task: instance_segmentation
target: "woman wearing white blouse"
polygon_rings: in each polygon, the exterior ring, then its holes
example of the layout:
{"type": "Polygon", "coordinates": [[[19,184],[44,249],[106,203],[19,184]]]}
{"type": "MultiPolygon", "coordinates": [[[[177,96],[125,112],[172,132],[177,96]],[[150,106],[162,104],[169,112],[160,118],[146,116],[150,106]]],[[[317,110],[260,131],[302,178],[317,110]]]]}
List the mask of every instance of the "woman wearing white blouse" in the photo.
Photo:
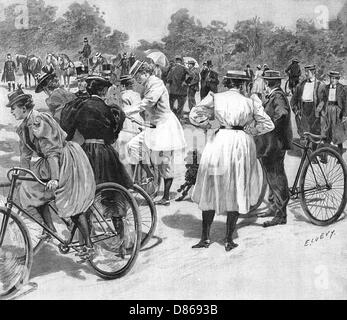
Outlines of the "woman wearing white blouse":
{"type": "Polygon", "coordinates": [[[245,98],[240,92],[248,79],[244,71],[229,71],[224,78],[224,84],[229,90],[225,92],[214,94],[210,94],[191,110],[190,120],[193,125],[205,128],[210,127],[209,120],[215,119],[219,122],[220,128],[208,141],[203,152],[192,197],[193,201],[197,203],[202,211],[202,233],[200,242],[192,248],[210,247],[209,231],[215,214],[227,212],[227,226],[225,244],[225,250],[229,251],[238,245],[231,240],[239,214],[249,212],[251,206],[255,204],[260,191],[260,173],[257,165],[256,148],[253,136],[264,134],[273,130],[274,125],[269,117],[265,112],[258,97],[254,95],[250,98],[245,98]]]}

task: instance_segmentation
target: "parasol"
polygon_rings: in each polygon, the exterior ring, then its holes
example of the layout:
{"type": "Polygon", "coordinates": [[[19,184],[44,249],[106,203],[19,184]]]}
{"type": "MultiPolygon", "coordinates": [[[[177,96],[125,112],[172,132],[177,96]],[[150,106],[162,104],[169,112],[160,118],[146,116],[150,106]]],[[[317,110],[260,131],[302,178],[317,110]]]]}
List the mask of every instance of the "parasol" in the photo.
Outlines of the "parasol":
{"type": "Polygon", "coordinates": [[[154,64],[157,64],[162,67],[165,68],[169,65],[169,62],[167,58],[163,53],[159,51],[147,50],[146,52],[145,50],[146,57],[151,59],[152,61],[153,59],[154,64]]]}

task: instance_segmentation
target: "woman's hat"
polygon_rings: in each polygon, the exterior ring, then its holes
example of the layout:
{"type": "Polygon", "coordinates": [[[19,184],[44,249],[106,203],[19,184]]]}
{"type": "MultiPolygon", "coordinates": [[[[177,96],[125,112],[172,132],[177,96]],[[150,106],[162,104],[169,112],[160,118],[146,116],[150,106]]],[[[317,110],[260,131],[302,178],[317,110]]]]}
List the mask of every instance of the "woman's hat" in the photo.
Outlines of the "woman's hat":
{"type": "Polygon", "coordinates": [[[93,81],[97,84],[104,87],[111,87],[112,85],[112,83],[107,79],[103,77],[96,75],[91,75],[87,77],[86,76],[85,80],[88,84],[93,81]]]}
{"type": "Polygon", "coordinates": [[[50,81],[56,77],[56,74],[53,72],[44,74],[38,76],[37,82],[38,82],[37,86],[35,90],[35,93],[39,93],[43,91],[44,88],[49,82],[50,81]]]}
{"type": "Polygon", "coordinates": [[[135,76],[143,65],[144,63],[144,61],[136,60],[134,64],[132,66],[129,71],[129,75],[133,77],[135,77],[135,76]]]}
{"type": "Polygon", "coordinates": [[[284,77],[282,77],[279,71],[272,70],[268,70],[266,71],[265,72],[265,73],[263,77],[266,80],[275,80],[284,79],[284,77]]]}
{"type": "Polygon", "coordinates": [[[247,75],[245,71],[233,70],[229,71],[227,71],[227,73],[224,77],[224,79],[243,80],[248,80],[250,79],[247,75]]]}
{"type": "Polygon", "coordinates": [[[309,70],[316,70],[316,65],[310,64],[312,65],[306,65],[304,68],[304,69],[309,70]]]}
{"type": "Polygon", "coordinates": [[[341,75],[340,74],[339,72],[335,71],[330,71],[328,75],[330,76],[328,77],[332,77],[337,78],[339,79],[341,75]]]}
{"type": "Polygon", "coordinates": [[[8,94],[8,98],[9,102],[10,103],[6,104],[6,107],[10,107],[14,105],[16,103],[23,100],[32,98],[32,95],[24,93],[20,86],[19,86],[16,91],[12,92],[13,93],[8,94]]]}
{"type": "Polygon", "coordinates": [[[188,64],[193,64],[191,65],[195,66],[195,61],[194,60],[190,60],[189,59],[188,64]]]}

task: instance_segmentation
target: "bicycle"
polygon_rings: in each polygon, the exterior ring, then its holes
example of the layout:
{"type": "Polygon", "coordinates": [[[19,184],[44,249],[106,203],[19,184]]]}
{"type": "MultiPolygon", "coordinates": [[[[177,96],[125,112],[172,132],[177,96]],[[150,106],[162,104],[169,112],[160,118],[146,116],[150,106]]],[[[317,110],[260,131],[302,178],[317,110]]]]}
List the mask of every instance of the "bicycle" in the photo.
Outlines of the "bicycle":
{"type": "MultiPolygon", "coordinates": [[[[293,145],[303,150],[301,161],[292,186],[289,188],[290,196],[292,200],[300,199],[302,209],[312,224],[322,226],[326,226],[338,220],[345,208],[347,200],[347,167],[341,155],[330,146],[319,146],[322,142],[322,136],[305,132],[303,136],[305,140],[305,145],[292,141],[293,145]],[[318,144],[318,148],[314,151],[311,144],[318,144]],[[325,213],[320,212],[325,210],[325,213]]],[[[263,203],[264,197],[259,199],[263,203]]],[[[265,196],[265,192],[261,194],[265,196]]]]}
{"type": "MultiPolygon", "coordinates": [[[[96,254],[87,261],[97,275],[106,280],[119,278],[127,274],[133,266],[139,253],[141,242],[141,222],[136,201],[126,189],[116,183],[104,183],[97,186],[95,198],[93,203],[86,213],[91,229],[91,238],[96,254]],[[125,214],[121,215],[118,211],[120,204],[125,214]],[[118,225],[114,224],[115,217],[118,225]]],[[[18,292],[28,280],[33,260],[33,250],[32,241],[37,235],[31,234],[20,216],[24,216],[34,224],[40,225],[37,230],[43,231],[58,242],[58,249],[61,254],[67,254],[72,250],[78,253],[84,248],[84,244],[78,236],[76,225],[68,223],[66,219],[61,218],[68,228],[69,234],[67,239],[60,236],[52,231],[43,223],[33,215],[14,202],[14,192],[18,181],[34,181],[46,186],[46,181],[42,181],[31,170],[15,167],[8,171],[7,176],[11,183],[5,208],[0,207],[0,298],[8,298],[18,292]],[[26,172],[30,177],[19,175],[26,172]],[[15,208],[19,211],[20,215],[16,213],[15,208]]]]}

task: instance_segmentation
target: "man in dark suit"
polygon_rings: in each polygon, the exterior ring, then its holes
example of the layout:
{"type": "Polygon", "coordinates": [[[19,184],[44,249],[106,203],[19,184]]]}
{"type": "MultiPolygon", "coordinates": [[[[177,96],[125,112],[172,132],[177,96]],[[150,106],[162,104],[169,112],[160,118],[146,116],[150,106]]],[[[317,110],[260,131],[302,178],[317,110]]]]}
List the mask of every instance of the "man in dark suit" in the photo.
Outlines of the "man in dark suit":
{"type": "Polygon", "coordinates": [[[175,113],[178,118],[181,119],[185,103],[187,99],[188,89],[186,81],[185,83],[186,78],[189,74],[188,70],[183,64],[183,60],[181,56],[176,56],[175,60],[176,64],[170,71],[167,78],[167,82],[169,83],[169,101],[171,110],[175,113]],[[174,110],[174,104],[177,99],[178,104],[176,110],[174,110]]]}
{"type": "MultiPolygon", "coordinates": [[[[321,133],[324,138],[325,136],[325,142],[330,143],[336,139],[336,129],[341,122],[347,121],[347,104],[346,97],[347,93],[344,86],[339,82],[340,77],[340,73],[335,71],[330,71],[329,75],[330,79],[330,85],[325,87],[325,94],[328,98],[325,106],[322,111],[322,123],[321,121],[322,128],[321,133]]],[[[338,148],[342,156],[343,150],[343,141],[340,139],[338,139],[338,148]]]]}
{"type": "Polygon", "coordinates": [[[205,73],[201,75],[201,99],[205,98],[210,91],[217,93],[218,91],[218,86],[219,82],[218,77],[218,73],[212,70],[213,65],[211,60],[207,60],[206,65],[207,70],[203,72],[205,73]]]}
{"type": "Polygon", "coordinates": [[[243,71],[245,71],[247,76],[250,80],[247,83],[247,90],[248,94],[250,94],[252,89],[254,77],[254,73],[249,64],[247,64],[246,69],[243,71]]]}
{"type": "Polygon", "coordinates": [[[79,54],[81,54],[81,59],[80,59],[82,63],[86,66],[88,66],[89,56],[90,58],[91,52],[91,47],[88,42],[88,39],[86,38],[84,38],[84,45],[82,51],[79,51],[79,54]]]}
{"type": "Polygon", "coordinates": [[[188,101],[189,109],[191,110],[192,108],[196,106],[196,102],[195,98],[196,92],[200,90],[199,89],[200,75],[198,70],[195,66],[195,61],[192,60],[188,62],[189,70],[189,75],[186,81],[188,85],[188,101]]]}
{"type": "Polygon", "coordinates": [[[269,115],[275,126],[275,130],[260,136],[256,137],[257,154],[261,161],[265,170],[266,178],[270,188],[270,192],[269,199],[271,206],[269,211],[261,216],[263,217],[275,215],[273,219],[264,223],[263,226],[268,227],[280,224],[286,224],[287,216],[286,208],[290,197],[287,178],[284,167],[285,152],[291,148],[292,132],[290,116],[290,106],[286,96],[281,87],[281,82],[282,78],[279,71],[269,70],[265,72],[264,79],[269,90],[269,94],[264,103],[264,110],[269,115]]]}
{"type": "Polygon", "coordinates": [[[293,59],[291,64],[289,65],[285,71],[288,75],[289,79],[289,88],[293,95],[295,87],[297,86],[300,80],[301,72],[299,61],[298,59],[293,59]]]}
{"type": "Polygon", "coordinates": [[[326,92],[326,85],[316,78],[316,65],[309,65],[305,67],[305,73],[306,79],[297,86],[291,100],[291,105],[296,118],[298,133],[302,138],[304,132],[308,132],[319,135],[321,134],[321,113],[327,99],[326,92]]]}
{"type": "Polygon", "coordinates": [[[12,58],[11,54],[7,54],[7,59],[4,65],[4,69],[2,77],[2,81],[5,82],[5,80],[8,84],[8,90],[10,93],[11,89],[11,84],[14,92],[15,90],[15,73],[17,70],[15,62],[12,59],[12,58]]]}

